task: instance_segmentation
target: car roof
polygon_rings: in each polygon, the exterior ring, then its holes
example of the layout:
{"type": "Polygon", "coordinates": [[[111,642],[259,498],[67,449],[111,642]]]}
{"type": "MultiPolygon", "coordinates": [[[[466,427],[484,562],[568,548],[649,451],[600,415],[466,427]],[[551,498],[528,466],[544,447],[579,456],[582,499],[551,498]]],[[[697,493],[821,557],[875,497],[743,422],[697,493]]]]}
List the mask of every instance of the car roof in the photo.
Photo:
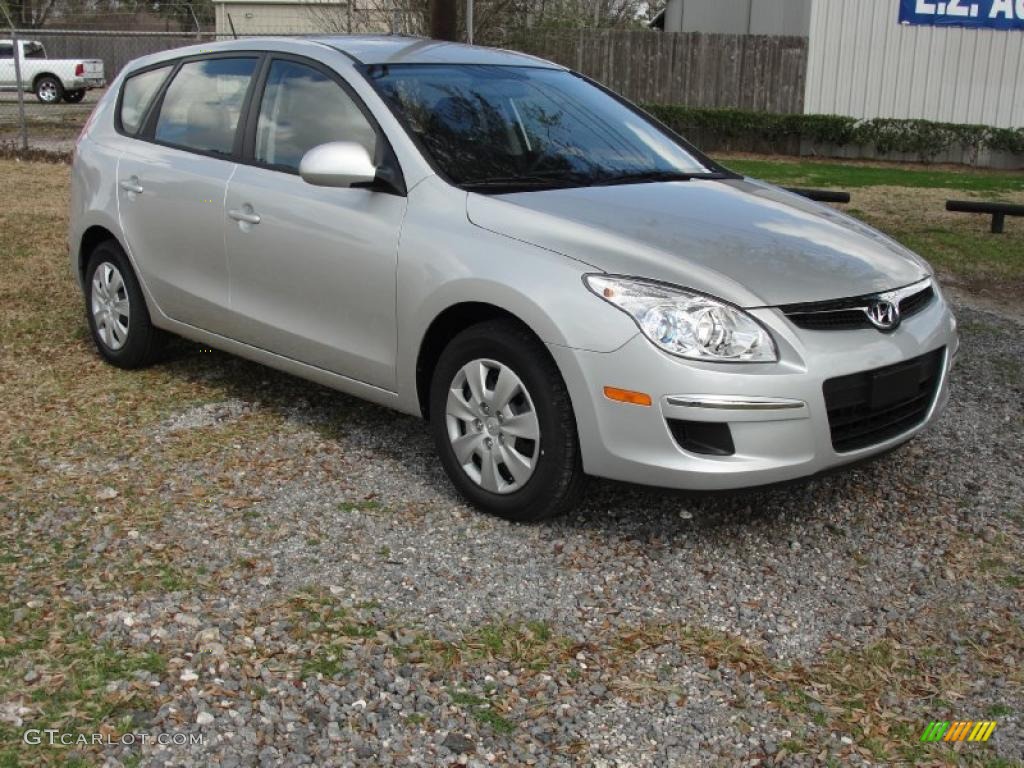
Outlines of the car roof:
{"type": "Polygon", "coordinates": [[[314,49],[322,51],[327,48],[337,51],[356,64],[374,65],[381,64],[446,64],[524,66],[557,69],[565,69],[558,64],[525,54],[506,50],[412,37],[384,35],[361,35],[357,36],[312,36],[243,38],[213,42],[205,42],[146,55],[134,60],[126,70],[130,72],[183,57],[239,51],[277,51],[298,54],[314,49]]]}
{"type": "Polygon", "coordinates": [[[314,37],[310,39],[341,51],[361,64],[480,64],[534,66],[561,68],[557,64],[525,54],[506,50],[415,37],[387,35],[365,35],[361,36],[344,36],[314,37]]]}

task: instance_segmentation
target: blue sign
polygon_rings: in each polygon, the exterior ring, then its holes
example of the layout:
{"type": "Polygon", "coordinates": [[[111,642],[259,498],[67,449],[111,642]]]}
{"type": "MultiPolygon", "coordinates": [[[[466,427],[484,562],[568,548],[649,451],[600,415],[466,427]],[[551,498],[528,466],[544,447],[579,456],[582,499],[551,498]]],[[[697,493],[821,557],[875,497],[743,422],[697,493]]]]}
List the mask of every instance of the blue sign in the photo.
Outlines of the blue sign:
{"type": "Polygon", "coordinates": [[[940,26],[952,26],[1008,30],[1024,30],[1024,0],[900,0],[900,20],[901,24],[940,26]]]}

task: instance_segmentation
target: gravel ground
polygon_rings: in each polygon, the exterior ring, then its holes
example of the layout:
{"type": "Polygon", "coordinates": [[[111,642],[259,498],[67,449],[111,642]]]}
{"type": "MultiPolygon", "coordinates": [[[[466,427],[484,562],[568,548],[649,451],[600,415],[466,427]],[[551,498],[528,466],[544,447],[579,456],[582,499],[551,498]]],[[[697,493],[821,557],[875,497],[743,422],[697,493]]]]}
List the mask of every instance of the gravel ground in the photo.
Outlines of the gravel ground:
{"type": "MultiPolygon", "coordinates": [[[[77,757],[146,765],[581,765],[604,766],[887,764],[893,761],[1009,765],[1024,761],[1021,600],[1024,511],[1024,376],[1017,324],[989,313],[960,308],[964,342],[948,411],[933,431],[875,463],[807,483],[747,494],[692,496],[595,481],[578,513],[548,524],[520,527],[470,511],[453,493],[435,461],[425,424],[215,353],[191,370],[199,387],[216,387],[225,397],[176,411],[149,430],[150,451],[172,452],[185,439],[191,449],[153,491],[166,502],[158,530],[134,524],[129,506],[122,523],[93,534],[83,563],[99,564],[125,546],[137,547],[139,568],[158,553],[172,553],[160,588],[143,590],[110,580],[68,580],[61,589],[74,621],[100,646],[157,654],[164,663],[106,681],[105,695],[146,702],[128,713],[120,732],[202,734],[202,745],[107,746],[77,757]],[[998,720],[991,743],[925,752],[917,741],[929,720],[998,720]],[[228,434],[229,450],[202,451],[228,434]],[[251,427],[264,417],[272,429],[251,427]]],[[[121,480],[143,470],[144,458],[117,455],[74,468],[110,479],[90,501],[97,513],[123,495],[121,480]]],[[[6,696],[0,720],[23,728],[38,721],[28,689],[42,674],[29,667],[23,696],[6,696]]],[[[59,527],[72,512],[61,506],[16,523],[30,537],[59,527]]],[[[33,607],[29,580],[13,580],[10,605],[33,607]]]]}

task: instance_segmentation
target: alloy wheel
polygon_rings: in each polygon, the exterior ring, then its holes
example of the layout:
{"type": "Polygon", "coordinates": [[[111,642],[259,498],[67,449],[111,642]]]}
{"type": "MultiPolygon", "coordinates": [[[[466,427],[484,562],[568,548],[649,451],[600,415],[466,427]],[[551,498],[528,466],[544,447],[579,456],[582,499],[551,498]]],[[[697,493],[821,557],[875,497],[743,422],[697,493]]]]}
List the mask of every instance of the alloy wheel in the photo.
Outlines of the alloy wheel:
{"type": "Polygon", "coordinates": [[[50,103],[56,101],[58,97],[57,88],[56,84],[50,80],[46,80],[39,85],[38,92],[39,97],[45,102],[50,103]]]}

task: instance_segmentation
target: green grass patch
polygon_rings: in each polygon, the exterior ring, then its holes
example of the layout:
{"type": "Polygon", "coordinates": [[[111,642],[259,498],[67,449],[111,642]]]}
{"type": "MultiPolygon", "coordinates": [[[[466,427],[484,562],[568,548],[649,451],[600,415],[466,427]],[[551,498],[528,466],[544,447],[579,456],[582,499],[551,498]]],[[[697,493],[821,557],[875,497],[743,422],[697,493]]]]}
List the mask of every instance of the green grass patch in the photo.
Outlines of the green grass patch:
{"type": "Polygon", "coordinates": [[[504,717],[494,710],[491,702],[484,698],[465,692],[450,690],[449,694],[454,705],[462,709],[479,722],[490,726],[496,733],[507,734],[512,732],[517,728],[517,724],[504,717]]]}
{"type": "Polygon", "coordinates": [[[976,193],[1024,193],[1024,172],[1005,172],[978,170],[951,170],[913,169],[892,165],[873,165],[812,161],[766,160],[737,157],[716,158],[731,170],[772,183],[789,186],[831,187],[852,189],[876,186],[890,186],[916,188],[956,189],[976,193]]]}
{"type": "Polygon", "coordinates": [[[934,264],[944,267],[958,274],[969,275],[981,272],[997,277],[1024,278],[1024,254],[1019,237],[987,235],[987,233],[933,228],[917,229],[911,221],[904,225],[888,226],[888,233],[912,250],[922,255],[934,264]]]}

